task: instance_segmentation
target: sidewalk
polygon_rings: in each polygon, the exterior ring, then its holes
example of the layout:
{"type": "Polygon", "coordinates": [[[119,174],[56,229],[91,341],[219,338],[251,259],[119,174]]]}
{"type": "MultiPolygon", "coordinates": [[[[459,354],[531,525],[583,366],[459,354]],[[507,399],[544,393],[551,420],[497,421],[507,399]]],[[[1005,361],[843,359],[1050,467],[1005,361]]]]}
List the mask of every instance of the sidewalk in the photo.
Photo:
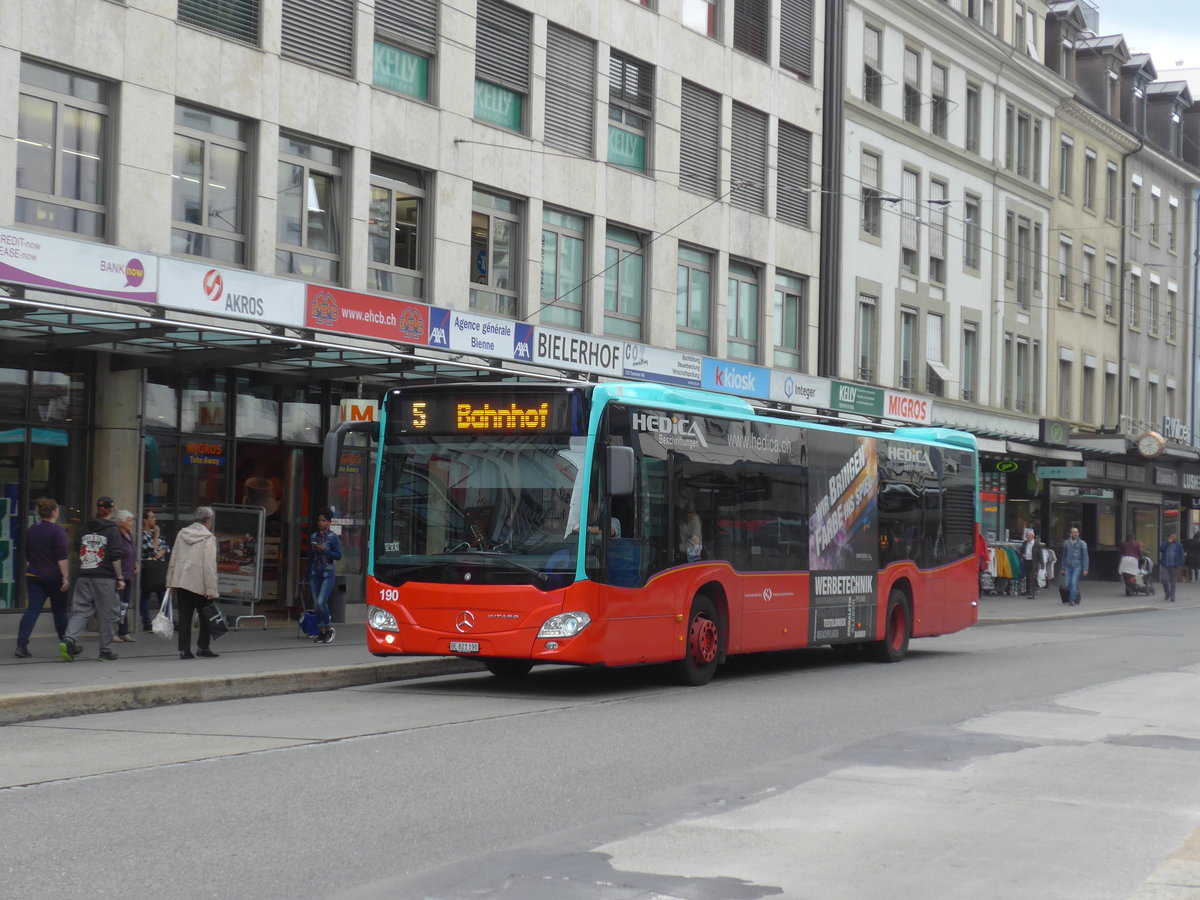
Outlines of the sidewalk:
{"type": "MultiPolygon", "coordinates": [[[[0,725],[45,718],[181,703],[325,690],[459,672],[482,671],[482,664],[474,660],[436,657],[402,657],[383,659],[370,656],[365,649],[365,605],[354,605],[347,610],[348,624],[338,625],[334,643],[319,646],[301,635],[294,621],[262,628],[260,622],[252,622],[212,643],[220,658],[180,661],[174,640],[168,642],[149,633],[136,633],[136,643],[114,642],[113,649],[121,658],[113,662],[97,661],[97,635],[84,632],[82,656],[70,664],[60,660],[49,611],[41,616],[30,647],[34,657],[20,660],[12,656],[19,615],[0,616],[0,725]]],[[[1125,597],[1123,586],[1115,582],[1083,582],[1081,606],[1063,606],[1055,588],[1043,589],[1035,600],[1012,596],[984,596],[980,602],[980,625],[990,625],[1127,613],[1149,609],[1168,610],[1200,607],[1200,584],[1180,584],[1176,604],[1165,602],[1159,585],[1155,596],[1125,597]]]]}

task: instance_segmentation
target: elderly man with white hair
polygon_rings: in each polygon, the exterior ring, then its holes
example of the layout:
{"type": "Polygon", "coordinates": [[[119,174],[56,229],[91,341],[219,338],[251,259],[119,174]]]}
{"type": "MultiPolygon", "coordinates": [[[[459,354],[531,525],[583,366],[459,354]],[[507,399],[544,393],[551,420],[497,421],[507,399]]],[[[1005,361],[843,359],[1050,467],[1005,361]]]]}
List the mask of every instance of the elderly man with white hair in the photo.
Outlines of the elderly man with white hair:
{"type": "Polygon", "coordinates": [[[192,524],[180,530],[172,551],[166,578],[166,587],[172,590],[177,617],[178,646],[181,659],[214,658],[219,655],[210,649],[211,636],[208,619],[201,613],[204,607],[218,597],[217,570],[217,540],[211,529],[215,513],[211,507],[201,506],[194,511],[192,524]],[[191,652],[191,625],[193,614],[200,612],[196,655],[191,652]]]}

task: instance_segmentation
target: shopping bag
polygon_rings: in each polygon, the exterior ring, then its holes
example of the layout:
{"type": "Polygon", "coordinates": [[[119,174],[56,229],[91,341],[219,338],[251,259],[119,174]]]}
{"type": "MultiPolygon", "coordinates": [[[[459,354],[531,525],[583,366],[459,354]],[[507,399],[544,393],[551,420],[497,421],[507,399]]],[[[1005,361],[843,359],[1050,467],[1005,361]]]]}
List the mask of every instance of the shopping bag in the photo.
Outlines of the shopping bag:
{"type": "Polygon", "coordinates": [[[200,615],[204,617],[208,622],[209,633],[212,639],[218,638],[228,632],[228,625],[225,617],[217,602],[214,601],[209,603],[200,611],[200,615]]]}
{"type": "Polygon", "coordinates": [[[168,641],[174,636],[174,627],[172,619],[171,590],[167,589],[164,593],[163,600],[158,613],[152,621],[152,630],[155,635],[168,641]]]}
{"type": "Polygon", "coordinates": [[[318,623],[317,614],[314,610],[305,610],[299,618],[298,623],[299,630],[309,637],[316,637],[320,632],[320,628],[318,623]]]}

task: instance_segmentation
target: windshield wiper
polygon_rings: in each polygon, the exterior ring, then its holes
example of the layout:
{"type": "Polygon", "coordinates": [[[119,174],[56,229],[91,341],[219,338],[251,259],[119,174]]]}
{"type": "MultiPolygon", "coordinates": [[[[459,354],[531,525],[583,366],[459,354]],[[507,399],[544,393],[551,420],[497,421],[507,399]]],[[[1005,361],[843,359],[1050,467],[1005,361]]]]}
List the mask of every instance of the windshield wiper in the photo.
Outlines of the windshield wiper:
{"type": "Polygon", "coordinates": [[[464,549],[468,550],[472,557],[482,556],[489,559],[499,560],[511,567],[531,575],[542,583],[546,583],[549,579],[549,574],[525,565],[512,559],[505,554],[492,551],[471,549],[469,545],[464,548],[461,544],[441,555],[453,555],[464,549]]]}

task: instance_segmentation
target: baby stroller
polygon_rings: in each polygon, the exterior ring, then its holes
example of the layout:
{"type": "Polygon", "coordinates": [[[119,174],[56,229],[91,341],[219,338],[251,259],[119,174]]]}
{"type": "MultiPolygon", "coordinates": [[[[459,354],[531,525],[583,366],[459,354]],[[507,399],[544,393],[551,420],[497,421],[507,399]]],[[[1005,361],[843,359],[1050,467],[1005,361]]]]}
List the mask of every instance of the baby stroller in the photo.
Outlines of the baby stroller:
{"type": "Polygon", "coordinates": [[[1155,589],[1153,579],[1154,562],[1149,555],[1143,555],[1139,561],[1138,575],[1128,574],[1124,575],[1126,591],[1126,595],[1146,595],[1151,596],[1155,595],[1155,589]]]}

